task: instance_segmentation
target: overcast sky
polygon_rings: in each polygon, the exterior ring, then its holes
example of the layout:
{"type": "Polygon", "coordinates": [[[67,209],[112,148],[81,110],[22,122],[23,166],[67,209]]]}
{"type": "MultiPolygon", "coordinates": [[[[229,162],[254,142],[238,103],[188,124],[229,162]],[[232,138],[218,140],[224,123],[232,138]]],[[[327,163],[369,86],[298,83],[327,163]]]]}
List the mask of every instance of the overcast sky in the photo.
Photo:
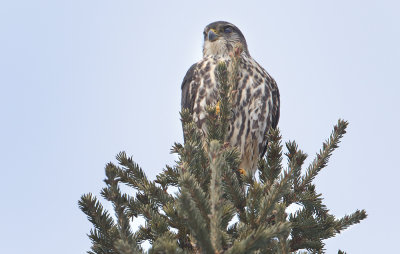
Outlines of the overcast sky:
{"type": "Polygon", "coordinates": [[[103,184],[105,164],[113,159],[119,151],[125,151],[139,163],[152,180],[166,164],[173,165],[175,157],[168,152],[175,141],[182,142],[182,133],[179,119],[181,82],[188,68],[201,58],[202,30],[208,23],[218,20],[230,21],[241,29],[247,40],[250,53],[277,81],[281,95],[281,118],[279,124],[284,140],[296,140],[300,147],[313,158],[339,118],[350,121],[348,132],[326,168],[316,178],[317,191],[322,193],[326,204],[337,217],[365,208],[370,217],[333,239],[326,241],[327,253],[336,253],[339,248],[350,253],[395,253],[399,224],[395,214],[399,209],[399,138],[400,6],[397,1],[199,1],[195,3],[160,1],[108,1],[103,0],[31,1],[0,1],[0,138],[1,182],[0,186],[1,220],[0,240],[2,253],[83,253],[91,247],[86,235],[92,227],[76,203],[82,194],[91,192],[98,196],[103,184]]]}

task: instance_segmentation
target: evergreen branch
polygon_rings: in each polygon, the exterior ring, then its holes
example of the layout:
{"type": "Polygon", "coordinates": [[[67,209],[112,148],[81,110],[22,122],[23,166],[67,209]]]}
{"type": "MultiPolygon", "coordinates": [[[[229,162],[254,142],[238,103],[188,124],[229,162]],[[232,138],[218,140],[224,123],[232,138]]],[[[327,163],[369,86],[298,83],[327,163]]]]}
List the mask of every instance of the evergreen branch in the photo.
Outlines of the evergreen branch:
{"type": "Polygon", "coordinates": [[[210,205],[208,201],[208,196],[201,188],[198,183],[190,173],[184,173],[181,177],[179,182],[181,187],[182,188],[181,193],[186,193],[190,195],[191,199],[194,203],[201,214],[206,223],[207,227],[209,224],[209,219],[210,209],[210,205]]]}
{"type": "Polygon", "coordinates": [[[151,241],[150,242],[154,240],[154,239],[151,232],[151,228],[147,225],[144,226],[140,225],[138,229],[134,234],[134,238],[137,239],[138,243],[141,243],[147,240],[151,241]]]}
{"type": "Polygon", "coordinates": [[[229,144],[225,143],[224,142],[223,149],[224,147],[223,154],[223,155],[226,165],[224,168],[223,172],[228,172],[232,173],[232,169],[235,169],[239,167],[240,161],[240,153],[236,147],[230,147],[229,144]]]}
{"type": "Polygon", "coordinates": [[[329,211],[326,206],[326,205],[322,203],[322,197],[321,199],[322,194],[317,194],[315,191],[315,185],[311,184],[307,186],[307,187],[304,191],[297,196],[298,200],[297,201],[304,206],[305,209],[312,211],[312,213],[314,213],[318,216],[320,216],[325,217],[329,211]]]}
{"type": "Polygon", "coordinates": [[[335,226],[336,233],[339,233],[350,226],[362,222],[360,221],[364,219],[368,216],[367,215],[365,210],[355,210],[357,211],[353,213],[350,215],[346,215],[342,218],[338,220],[335,221],[335,226]]]}
{"type": "MultiPolygon", "coordinates": [[[[203,141],[202,136],[197,128],[198,127],[193,127],[196,131],[192,132],[194,133],[186,138],[184,147],[179,155],[180,157],[179,165],[180,171],[179,173],[189,172],[194,175],[197,181],[200,185],[204,192],[208,192],[209,184],[210,180],[209,167],[208,157],[204,149],[205,142],[203,141]]],[[[194,125],[193,121],[190,125],[194,125]]]]}
{"type": "Polygon", "coordinates": [[[260,160],[259,166],[260,172],[260,181],[264,183],[272,184],[282,171],[282,150],[281,137],[279,129],[271,129],[267,133],[268,138],[267,139],[268,141],[266,154],[265,159],[260,160]]]}
{"type": "Polygon", "coordinates": [[[214,250],[211,241],[209,237],[207,223],[203,217],[200,211],[191,197],[187,191],[182,191],[180,196],[178,198],[178,213],[181,214],[185,221],[187,226],[196,240],[203,253],[214,253],[214,250]]]}
{"type": "Polygon", "coordinates": [[[116,253],[114,246],[114,240],[118,238],[118,231],[115,225],[113,220],[107,211],[105,211],[103,207],[96,197],[95,197],[90,193],[82,196],[78,203],[80,208],[87,216],[90,222],[94,225],[95,229],[90,231],[89,237],[92,241],[93,244],[91,248],[94,252],[98,254],[103,253],[116,253]]]}
{"type": "Polygon", "coordinates": [[[237,210],[239,214],[241,221],[246,221],[245,209],[246,203],[246,199],[244,189],[245,189],[243,183],[240,178],[240,174],[237,170],[239,163],[239,152],[234,148],[229,148],[224,150],[224,156],[227,166],[222,168],[222,188],[227,200],[229,200],[237,210]]]}
{"type": "Polygon", "coordinates": [[[223,199],[221,187],[221,170],[225,167],[224,162],[221,156],[221,147],[218,141],[212,141],[210,144],[209,155],[211,172],[210,195],[211,206],[210,223],[210,233],[211,241],[213,245],[214,249],[218,254],[222,248],[222,244],[221,219],[223,215],[222,211],[223,199]]]}
{"type": "Polygon", "coordinates": [[[129,197],[127,198],[126,209],[127,216],[130,218],[132,217],[136,217],[140,215],[142,215],[147,219],[151,219],[151,211],[155,211],[156,212],[158,211],[158,207],[152,201],[149,196],[143,193],[139,192],[136,193],[136,198],[129,197]]]}
{"type": "Polygon", "coordinates": [[[179,246],[183,249],[192,249],[192,245],[190,240],[189,238],[190,232],[187,226],[186,225],[185,217],[177,212],[179,208],[179,204],[176,199],[176,202],[167,204],[167,205],[163,207],[163,209],[167,217],[169,218],[170,226],[177,229],[178,230],[177,237],[179,246]]]}
{"type": "Polygon", "coordinates": [[[237,209],[239,217],[240,220],[245,222],[247,219],[245,211],[246,203],[246,199],[244,191],[244,186],[240,184],[238,178],[235,174],[235,173],[231,171],[229,172],[224,172],[223,175],[223,189],[226,195],[227,195],[227,199],[231,201],[235,208],[237,209]]]}
{"type": "Polygon", "coordinates": [[[288,171],[290,172],[286,172],[280,181],[272,186],[269,193],[261,199],[261,206],[259,214],[257,219],[256,222],[257,225],[261,225],[267,219],[275,205],[285,194],[289,193],[291,184],[292,182],[292,170],[288,171]]]}
{"type": "Polygon", "coordinates": [[[332,237],[335,233],[335,221],[334,216],[327,214],[324,216],[313,216],[313,212],[307,209],[303,209],[293,214],[295,215],[290,215],[289,221],[291,221],[293,226],[291,234],[292,238],[290,241],[291,250],[294,251],[300,249],[307,249],[322,250],[324,245],[322,240],[332,237]]]}
{"type": "MultiPolygon", "coordinates": [[[[182,111],[180,112],[182,124],[183,124],[184,143],[185,145],[189,142],[197,141],[198,142],[202,140],[203,136],[203,134],[199,129],[195,123],[194,123],[192,114],[190,113],[189,109],[182,109],[182,111]]],[[[175,153],[182,154],[180,153],[183,149],[183,146],[179,144],[175,143],[171,152],[175,153]]]]}
{"type": "Polygon", "coordinates": [[[181,231],[184,230],[184,227],[182,219],[177,212],[177,209],[175,201],[174,203],[170,203],[166,204],[163,208],[163,210],[168,218],[169,222],[171,227],[176,228],[181,231]]]}
{"type": "MultiPolygon", "coordinates": [[[[227,228],[227,233],[230,237],[232,239],[232,243],[234,239],[238,239],[240,235],[239,232],[238,226],[239,222],[236,222],[234,223],[227,228]]],[[[240,219],[239,220],[240,222],[240,219]]]]}
{"type": "MultiPolygon", "coordinates": [[[[312,182],[315,177],[326,165],[332,153],[338,146],[347,126],[347,122],[340,120],[331,135],[307,170],[305,175],[301,178],[301,167],[308,156],[300,150],[295,142],[287,142],[288,169],[282,173],[282,148],[279,130],[269,130],[267,154],[259,163],[260,174],[259,180],[248,176],[241,176],[237,171],[240,155],[238,151],[224,142],[225,128],[229,125],[230,103],[235,94],[235,66],[230,66],[229,74],[224,62],[219,70],[220,94],[218,107],[210,107],[208,121],[216,120],[209,125],[209,136],[205,139],[193,121],[190,113],[183,110],[181,114],[185,133],[185,145],[175,144],[173,150],[179,155],[178,166],[168,167],[158,176],[156,181],[149,181],[142,169],[122,152],[117,155],[121,168],[110,163],[106,167],[106,187],[100,193],[105,199],[112,202],[117,220],[113,220],[109,214],[92,194],[83,195],[78,205],[95,227],[88,235],[92,243],[90,254],[131,254],[142,253],[139,243],[148,239],[153,246],[148,253],[255,253],[259,254],[280,253],[302,253],[299,249],[306,249],[312,253],[324,253],[324,245],[323,240],[332,237],[350,226],[358,223],[367,217],[366,212],[362,210],[338,219],[328,213],[328,209],[322,202],[321,194],[317,194],[312,182]],[[129,222],[131,217],[144,216],[146,223],[133,234],[129,222]],[[121,193],[118,183],[123,183],[137,190],[134,197],[121,193]],[[287,218],[286,207],[293,203],[301,204],[303,208],[287,218]],[[178,186],[181,190],[177,197],[167,193],[168,186],[178,186]],[[228,226],[237,211],[239,221],[228,226]],[[217,140],[211,140],[213,134],[217,140]]],[[[233,61],[240,64],[240,59],[233,55],[233,61]]]]}
{"type": "Polygon", "coordinates": [[[209,143],[213,140],[217,140],[221,142],[221,143],[224,141],[224,137],[220,119],[220,103],[219,101],[214,105],[207,105],[205,109],[206,109],[206,125],[207,127],[206,138],[203,143],[209,143]]]}
{"type": "Polygon", "coordinates": [[[220,232],[222,240],[222,249],[226,249],[228,247],[226,246],[231,246],[234,239],[232,232],[228,232],[228,226],[236,214],[235,209],[231,203],[229,202],[224,202],[224,203],[221,208],[222,213],[220,225],[220,232]]]}
{"type": "Polygon", "coordinates": [[[143,252],[136,248],[132,247],[130,243],[126,241],[120,239],[115,243],[115,247],[119,254],[139,254],[143,253],[143,252]]]}
{"type": "Polygon", "coordinates": [[[247,221],[246,222],[250,227],[252,229],[257,228],[261,225],[258,225],[256,219],[258,218],[258,214],[260,210],[261,203],[260,201],[261,199],[264,195],[264,186],[262,185],[258,182],[254,181],[249,187],[247,191],[246,202],[247,200],[246,209],[247,207],[246,212],[245,211],[247,221]]]}
{"type": "Polygon", "coordinates": [[[118,240],[118,232],[116,229],[117,234],[116,238],[114,238],[110,239],[111,243],[106,240],[105,240],[103,235],[100,231],[95,229],[91,229],[89,234],[88,236],[92,243],[91,250],[93,251],[88,251],[88,253],[103,254],[118,254],[117,250],[113,247],[113,242],[111,241],[118,240]]]}
{"type": "Polygon", "coordinates": [[[163,172],[159,174],[156,176],[157,180],[155,182],[160,184],[162,187],[165,192],[169,186],[176,186],[178,185],[179,173],[177,168],[175,167],[171,167],[167,165],[163,172]]]}
{"type": "Polygon", "coordinates": [[[161,207],[172,200],[173,200],[173,197],[167,193],[165,189],[158,187],[153,181],[149,181],[145,175],[143,171],[137,164],[133,162],[132,158],[127,158],[125,152],[121,152],[117,155],[117,159],[124,168],[120,168],[116,167],[116,173],[119,178],[118,180],[144,193],[140,195],[145,195],[147,200],[152,200],[150,201],[159,207],[161,207]]]}
{"type": "Polygon", "coordinates": [[[302,177],[301,183],[299,187],[301,189],[310,184],[318,173],[322,169],[326,166],[330,157],[332,153],[338,146],[340,140],[346,132],[346,128],[349,122],[339,119],[338,124],[334,126],[334,129],[329,139],[323,143],[323,147],[317,155],[317,156],[312,163],[307,169],[306,175],[302,177]]]}
{"type": "Polygon", "coordinates": [[[96,197],[95,197],[91,195],[93,194],[89,193],[88,194],[82,195],[81,200],[78,201],[79,208],[86,214],[89,220],[95,227],[97,229],[100,231],[108,232],[108,231],[116,229],[112,218],[107,211],[103,208],[102,204],[98,201],[96,197]]]}
{"type": "Polygon", "coordinates": [[[124,167],[123,169],[118,172],[120,177],[122,178],[125,183],[132,187],[140,190],[144,190],[144,186],[149,183],[149,182],[143,170],[133,161],[132,157],[127,157],[125,152],[123,151],[116,156],[116,158],[119,162],[120,165],[124,167]]]}
{"type": "Polygon", "coordinates": [[[118,224],[118,230],[121,241],[114,243],[126,253],[136,253],[140,252],[141,248],[137,245],[137,241],[134,237],[129,223],[129,219],[126,213],[126,209],[128,201],[127,195],[122,195],[118,185],[117,172],[118,170],[116,166],[109,162],[106,167],[106,175],[107,177],[105,181],[108,187],[103,189],[102,193],[103,197],[112,202],[115,210],[118,224]]]}
{"type": "Polygon", "coordinates": [[[145,195],[148,200],[149,203],[160,208],[166,204],[173,201],[174,200],[173,196],[167,193],[166,191],[159,187],[153,182],[148,182],[147,184],[143,186],[143,195],[145,195]]]}
{"type": "Polygon", "coordinates": [[[175,142],[170,151],[170,153],[173,153],[171,154],[175,153],[179,155],[183,153],[184,146],[182,144],[178,143],[175,142]]]}
{"type": "Polygon", "coordinates": [[[229,202],[224,202],[224,203],[221,208],[222,213],[221,220],[220,228],[222,229],[226,229],[227,228],[229,223],[235,215],[236,214],[234,206],[229,202]]]}
{"type": "Polygon", "coordinates": [[[166,216],[159,213],[158,210],[151,209],[149,206],[148,208],[150,215],[147,221],[148,226],[151,230],[152,240],[157,239],[161,236],[165,234],[167,232],[169,232],[169,221],[166,216]]]}
{"type": "Polygon", "coordinates": [[[232,105],[235,100],[236,102],[237,90],[238,72],[238,68],[240,60],[240,54],[231,55],[229,70],[226,61],[220,61],[216,67],[215,73],[218,84],[218,88],[219,94],[217,103],[215,106],[211,106],[207,108],[207,135],[206,135],[208,142],[210,142],[215,139],[221,142],[224,142],[228,132],[229,125],[231,124],[232,112],[232,105]]]}
{"type": "Polygon", "coordinates": [[[184,253],[182,249],[178,247],[175,235],[169,232],[159,237],[153,244],[152,248],[149,250],[149,254],[182,254],[184,253]]]}
{"type": "Polygon", "coordinates": [[[160,213],[157,208],[147,203],[148,204],[136,200],[133,205],[130,203],[127,209],[129,212],[131,208],[132,210],[131,206],[134,206],[137,213],[137,215],[142,215],[146,220],[146,227],[140,228],[134,238],[137,239],[137,242],[141,242],[147,240],[152,241],[169,230],[168,228],[171,224],[171,222],[167,216],[160,213]]]}
{"type": "Polygon", "coordinates": [[[298,150],[298,146],[295,141],[290,141],[286,143],[286,147],[288,151],[288,152],[284,154],[286,155],[289,161],[288,168],[292,170],[293,172],[293,183],[294,191],[297,192],[297,189],[300,183],[301,175],[301,169],[304,162],[307,157],[307,154],[300,150],[298,150]]]}
{"type": "Polygon", "coordinates": [[[252,232],[245,238],[240,241],[235,241],[232,247],[224,253],[228,254],[254,253],[256,251],[266,247],[270,243],[273,238],[277,237],[283,234],[287,234],[290,230],[290,223],[286,222],[278,223],[272,226],[266,228],[262,227],[252,232]]]}
{"type": "Polygon", "coordinates": [[[193,119],[192,114],[191,114],[189,109],[187,108],[182,108],[182,111],[180,112],[181,120],[182,124],[185,125],[189,124],[193,122],[193,119]]]}
{"type": "Polygon", "coordinates": [[[229,73],[231,75],[228,75],[228,70],[225,62],[220,62],[217,66],[216,71],[216,75],[219,85],[219,92],[220,112],[220,116],[219,120],[221,127],[220,126],[221,137],[221,141],[224,141],[225,137],[226,137],[229,125],[230,125],[232,104],[230,98],[233,82],[229,82],[228,76],[233,75],[237,75],[237,70],[233,73],[229,73]]]}
{"type": "MultiPolygon", "coordinates": [[[[279,245],[277,247],[278,251],[275,251],[275,253],[288,254],[290,250],[290,245],[288,239],[290,232],[289,230],[286,234],[282,234],[278,236],[279,241],[277,245],[279,245]]],[[[287,220],[286,207],[287,209],[286,203],[282,202],[284,203],[280,203],[276,204],[275,209],[275,218],[276,222],[286,222],[287,220]]]]}

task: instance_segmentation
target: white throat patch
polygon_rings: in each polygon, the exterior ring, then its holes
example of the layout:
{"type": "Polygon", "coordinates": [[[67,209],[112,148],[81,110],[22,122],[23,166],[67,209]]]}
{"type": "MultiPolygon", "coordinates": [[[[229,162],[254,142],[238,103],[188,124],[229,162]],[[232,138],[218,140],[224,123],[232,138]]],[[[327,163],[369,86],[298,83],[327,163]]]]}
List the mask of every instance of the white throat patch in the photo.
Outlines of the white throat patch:
{"type": "Polygon", "coordinates": [[[208,40],[204,42],[203,51],[203,57],[212,57],[210,56],[219,57],[225,57],[229,54],[227,46],[226,48],[226,44],[225,40],[220,38],[215,41],[212,42],[208,41],[208,40]]]}

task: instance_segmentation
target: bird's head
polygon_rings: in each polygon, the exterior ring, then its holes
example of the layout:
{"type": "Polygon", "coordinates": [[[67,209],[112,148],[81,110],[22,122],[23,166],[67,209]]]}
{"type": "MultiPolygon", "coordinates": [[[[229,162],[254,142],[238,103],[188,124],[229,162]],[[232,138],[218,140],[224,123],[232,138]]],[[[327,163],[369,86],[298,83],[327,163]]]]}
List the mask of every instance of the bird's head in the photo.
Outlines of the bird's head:
{"type": "Polygon", "coordinates": [[[241,31],[234,25],[228,22],[222,21],[218,21],[210,24],[206,26],[203,33],[204,35],[203,56],[228,56],[235,49],[239,47],[242,48],[245,54],[249,55],[246,41],[241,31]]]}

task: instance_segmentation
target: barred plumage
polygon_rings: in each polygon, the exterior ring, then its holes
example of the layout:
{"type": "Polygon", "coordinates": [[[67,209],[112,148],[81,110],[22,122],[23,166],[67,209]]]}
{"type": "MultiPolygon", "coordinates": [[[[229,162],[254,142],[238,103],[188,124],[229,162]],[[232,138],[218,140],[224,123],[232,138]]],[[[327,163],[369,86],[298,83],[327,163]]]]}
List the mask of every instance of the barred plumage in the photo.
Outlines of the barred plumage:
{"type": "Polygon", "coordinates": [[[228,131],[227,142],[238,148],[241,154],[241,168],[253,174],[256,169],[258,161],[265,153],[267,144],[266,133],[270,127],[276,128],[279,118],[280,106],[279,91],[275,81],[249,54],[246,41],[240,30],[232,24],[222,21],[209,24],[204,31],[203,59],[192,65],[186,74],[182,84],[182,107],[190,110],[198,127],[206,134],[206,127],[205,122],[207,105],[216,105],[218,96],[218,84],[216,80],[215,68],[220,61],[225,61],[230,67],[232,51],[239,45],[242,49],[238,70],[237,99],[233,106],[233,117],[228,131]]]}

